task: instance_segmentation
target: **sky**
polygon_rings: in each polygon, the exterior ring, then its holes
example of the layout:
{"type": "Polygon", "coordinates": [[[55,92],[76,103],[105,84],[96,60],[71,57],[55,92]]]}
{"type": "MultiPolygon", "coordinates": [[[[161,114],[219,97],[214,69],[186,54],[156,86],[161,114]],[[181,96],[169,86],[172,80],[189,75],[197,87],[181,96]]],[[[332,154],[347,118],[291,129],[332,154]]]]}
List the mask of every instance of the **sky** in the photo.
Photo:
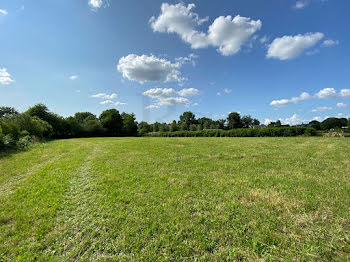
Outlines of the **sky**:
{"type": "Polygon", "coordinates": [[[250,0],[220,1],[203,0],[199,1],[117,0],[0,0],[0,105],[14,107],[22,112],[37,103],[44,103],[54,112],[66,117],[78,112],[88,111],[98,115],[105,109],[115,108],[122,112],[135,113],[137,121],[160,122],[170,122],[185,111],[193,111],[197,117],[226,118],[229,112],[238,112],[242,115],[250,115],[266,124],[279,119],[285,124],[298,124],[316,119],[320,121],[328,117],[350,117],[350,15],[350,0],[250,0]]]}

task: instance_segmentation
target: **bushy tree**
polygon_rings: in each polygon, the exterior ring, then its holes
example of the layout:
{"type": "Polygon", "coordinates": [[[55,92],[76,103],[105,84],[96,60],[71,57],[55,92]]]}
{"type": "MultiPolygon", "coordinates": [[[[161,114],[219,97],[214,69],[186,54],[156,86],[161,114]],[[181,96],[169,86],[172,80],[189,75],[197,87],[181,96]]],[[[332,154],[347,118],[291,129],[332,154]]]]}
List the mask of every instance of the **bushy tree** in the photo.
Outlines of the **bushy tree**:
{"type": "Polygon", "coordinates": [[[146,134],[150,132],[152,132],[152,128],[147,122],[143,121],[139,123],[138,126],[138,132],[140,136],[141,134],[141,136],[146,134]]]}
{"type": "Polygon", "coordinates": [[[14,116],[12,115],[17,115],[19,114],[17,110],[12,107],[0,107],[0,118],[5,117],[14,116]]]}
{"type": "Polygon", "coordinates": [[[249,128],[253,126],[253,118],[249,115],[245,116],[243,116],[241,122],[242,120],[242,127],[245,128],[249,128]]]}
{"type": "Polygon", "coordinates": [[[311,121],[310,121],[308,125],[313,128],[317,130],[321,130],[321,123],[319,121],[315,120],[311,121]]]}
{"type": "Polygon", "coordinates": [[[347,125],[347,119],[343,118],[342,119],[331,117],[333,118],[328,118],[322,122],[321,122],[320,126],[322,130],[329,130],[335,128],[339,128],[343,127],[347,125]]]}
{"type": "MultiPolygon", "coordinates": [[[[102,125],[106,130],[106,134],[109,136],[120,136],[123,132],[123,119],[118,110],[114,109],[111,109],[103,111],[99,117],[99,119],[102,125]]],[[[137,131],[137,126],[136,129],[137,131]]]]}
{"type": "Polygon", "coordinates": [[[137,126],[135,115],[133,114],[122,113],[122,117],[123,123],[122,132],[124,136],[136,136],[138,127],[137,126]]]}
{"type": "Polygon", "coordinates": [[[170,131],[173,132],[174,132],[179,130],[179,127],[175,120],[174,119],[170,126],[170,131]]]}
{"type": "Polygon", "coordinates": [[[229,129],[241,128],[242,127],[242,123],[241,118],[239,113],[235,112],[232,112],[228,115],[227,120],[228,125],[227,123],[227,125],[229,129]]]}
{"type": "Polygon", "coordinates": [[[195,116],[192,112],[188,111],[186,112],[185,112],[181,115],[180,116],[180,124],[183,125],[181,124],[185,123],[187,127],[186,131],[190,126],[192,124],[196,124],[197,122],[195,116]]]}

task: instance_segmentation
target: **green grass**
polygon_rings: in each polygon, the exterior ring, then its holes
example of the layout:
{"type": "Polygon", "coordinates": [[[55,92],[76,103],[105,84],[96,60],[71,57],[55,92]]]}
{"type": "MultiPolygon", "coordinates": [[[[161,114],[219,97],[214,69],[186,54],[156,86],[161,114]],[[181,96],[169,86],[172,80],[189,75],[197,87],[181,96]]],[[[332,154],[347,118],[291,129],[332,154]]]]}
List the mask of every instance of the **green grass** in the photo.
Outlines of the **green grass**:
{"type": "Polygon", "coordinates": [[[83,260],[160,261],[168,260],[199,261],[350,261],[350,140],[342,138],[294,138],[100,138],[59,140],[40,145],[26,151],[0,158],[0,261],[18,260],[61,261],[83,260]]]}

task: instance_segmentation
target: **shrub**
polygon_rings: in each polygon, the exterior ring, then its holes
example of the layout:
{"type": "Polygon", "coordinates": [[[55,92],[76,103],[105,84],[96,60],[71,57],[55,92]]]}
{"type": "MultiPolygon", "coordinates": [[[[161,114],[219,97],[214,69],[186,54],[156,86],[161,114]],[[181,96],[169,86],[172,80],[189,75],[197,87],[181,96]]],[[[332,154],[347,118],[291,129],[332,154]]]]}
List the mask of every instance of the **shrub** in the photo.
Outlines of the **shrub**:
{"type": "Polygon", "coordinates": [[[16,144],[18,148],[19,148],[23,149],[28,147],[32,142],[32,140],[30,136],[28,135],[23,137],[22,137],[18,140],[16,144]]]}
{"type": "Polygon", "coordinates": [[[215,129],[208,129],[200,131],[187,131],[165,132],[155,132],[146,134],[146,136],[159,137],[282,137],[299,136],[303,135],[312,136],[316,135],[315,129],[307,127],[284,127],[274,128],[269,128],[258,129],[248,128],[244,128],[227,130],[215,129]]]}

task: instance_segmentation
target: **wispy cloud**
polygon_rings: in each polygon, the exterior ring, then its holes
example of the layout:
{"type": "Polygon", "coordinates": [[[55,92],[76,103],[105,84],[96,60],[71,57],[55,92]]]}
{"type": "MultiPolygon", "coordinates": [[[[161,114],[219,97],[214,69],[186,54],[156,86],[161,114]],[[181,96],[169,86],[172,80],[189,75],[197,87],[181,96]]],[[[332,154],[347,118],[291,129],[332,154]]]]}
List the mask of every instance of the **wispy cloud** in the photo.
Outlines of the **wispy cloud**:
{"type": "Polygon", "coordinates": [[[73,75],[68,78],[71,80],[77,80],[79,77],[80,76],[74,75],[73,75]]]}
{"type": "Polygon", "coordinates": [[[5,15],[9,14],[8,13],[6,10],[2,9],[0,9],[0,14],[5,15]]]}

